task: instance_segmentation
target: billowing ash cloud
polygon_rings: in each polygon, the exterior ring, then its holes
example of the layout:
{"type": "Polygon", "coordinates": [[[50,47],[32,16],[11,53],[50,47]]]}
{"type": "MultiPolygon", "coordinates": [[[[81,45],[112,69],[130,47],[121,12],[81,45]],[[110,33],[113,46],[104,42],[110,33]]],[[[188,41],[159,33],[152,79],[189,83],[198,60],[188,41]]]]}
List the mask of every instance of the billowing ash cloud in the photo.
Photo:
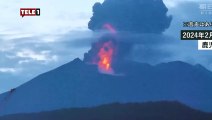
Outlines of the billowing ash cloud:
{"type": "Polygon", "coordinates": [[[172,17],[171,16],[167,16],[168,9],[167,8],[164,4],[162,0],[105,0],[102,4],[100,3],[95,3],[93,7],[93,15],[88,25],[89,29],[96,31],[101,30],[103,25],[106,23],[110,23],[111,24],[115,27],[117,31],[125,31],[141,33],[161,33],[166,29],[168,28],[172,19],[172,17]]]}
{"type": "Polygon", "coordinates": [[[150,37],[144,37],[147,35],[160,35],[169,27],[172,17],[167,15],[168,10],[162,0],[106,0],[102,3],[95,3],[93,7],[93,16],[88,24],[88,28],[98,33],[98,31],[108,31],[109,33],[102,36],[97,42],[93,43],[92,48],[88,52],[84,54],[84,62],[96,64],[99,66],[103,63],[107,71],[107,66],[112,67],[118,62],[122,61],[129,58],[131,54],[130,54],[135,46],[135,44],[141,44],[146,41],[151,41],[150,37]],[[133,35],[138,34],[144,36],[138,38],[133,35]],[[110,49],[112,49],[112,55],[110,55],[110,49]],[[110,45],[111,41],[113,43],[110,45]],[[108,45],[111,46],[104,47],[108,45]],[[101,54],[103,49],[103,54],[101,54]]]}

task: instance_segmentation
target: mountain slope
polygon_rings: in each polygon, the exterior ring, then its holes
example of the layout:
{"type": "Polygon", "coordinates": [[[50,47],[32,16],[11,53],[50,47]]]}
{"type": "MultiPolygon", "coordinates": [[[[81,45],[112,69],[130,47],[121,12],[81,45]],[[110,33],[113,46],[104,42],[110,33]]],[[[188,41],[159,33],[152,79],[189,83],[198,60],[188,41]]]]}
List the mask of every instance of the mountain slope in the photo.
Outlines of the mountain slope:
{"type": "Polygon", "coordinates": [[[64,65],[56,69],[40,75],[32,80],[13,90],[0,95],[0,115],[19,113],[26,113],[52,110],[64,108],[77,107],[90,107],[108,103],[119,102],[123,103],[128,102],[159,101],[157,100],[177,100],[195,108],[207,111],[212,111],[212,86],[211,88],[212,80],[212,76],[211,72],[198,65],[194,66],[183,62],[178,61],[160,64],[155,66],[143,63],[130,62],[130,61],[117,64],[114,68],[121,74],[113,75],[102,74],[98,72],[97,66],[86,64],[79,59],[76,59],[71,62],[64,65]]]}
{"type": "Polygon", "coordinates": [[[139,103],[135,103],[121,104],[117,103],[99,106],[100,107],[84,108],[79,108],[65,109],[53,111],[37,113],[25,114],[19,114],[11,115],[0,117],[0,120],[211,120],[212,118],[212,114],[210,113],[206,113],[196,110],[195,110],[180,103],[176,102],[168,102],[162,101],[164,102],[155,102],[139,103]]]}

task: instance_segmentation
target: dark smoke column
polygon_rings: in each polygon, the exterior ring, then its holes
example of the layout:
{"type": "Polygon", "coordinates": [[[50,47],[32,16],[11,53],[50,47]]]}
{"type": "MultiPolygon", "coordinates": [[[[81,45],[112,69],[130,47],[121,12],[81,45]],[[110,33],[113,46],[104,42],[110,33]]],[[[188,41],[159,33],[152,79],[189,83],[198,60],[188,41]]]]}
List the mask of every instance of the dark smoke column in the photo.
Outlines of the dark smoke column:
{"type": "Polygon", "coordinates": [[[88,25],[88,29],[95,31],[101,30],[103,25],[106,23],[110,23],[111,24],[115,27],[117,31],[123,31],[141,33],[161,33],[166,30],[169,26],[172,19],[172,17],[167,15],[168,10],[164,4],[162,0],[105,0],[102,4],[100,3],[95,3],[93,7],[93,15],[88,25]]]}
{"type": "Polygon", "coordinates": [[[171,22],[172,17],[167,15],[168,10],[162,0],[106,0],[102,3],[95,3],[93,7],[93,15],[90,20],[88,24],[88,28],[93,31],[97,31],[106,30],[111,34],[106,34],[99,38],[98,42],[93,43],[91,48],[88,52],[84,54],[84,62],[93,64],[97,64],[100,71],[107,71],[107,66],[112,69],[112,73],[117,72],[116,67],[117,63],[124,62],[127,57],[130,53],[135,43],[129,42],[134,40],[124,37],[126,38],[123,40],[116,36],[125,36],[125,33],[129,34],[134,33],[153,33],[160,34],[168,28],[171,22]],[[110,51],[112,51],[111,53],[110,55],[110,51]],[[104,68],[103,70],[100,68],[104,68]]]}

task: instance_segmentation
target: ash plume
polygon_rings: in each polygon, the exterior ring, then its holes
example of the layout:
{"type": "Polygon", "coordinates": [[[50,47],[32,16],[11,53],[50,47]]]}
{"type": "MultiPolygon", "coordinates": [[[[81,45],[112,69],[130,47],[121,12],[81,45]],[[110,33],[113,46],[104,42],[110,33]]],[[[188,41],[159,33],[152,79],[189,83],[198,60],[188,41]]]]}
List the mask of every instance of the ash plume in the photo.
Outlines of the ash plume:
{"type": "Polygon", "coordinates": [[[157,35],[161,35],[170,25],[172,17],[167,15],[168,10],[162,0],[106,0],[102,3],[95,3],[93,7],[93,15],[90,20],[88,24],[88,28],[93,31],[98,33],[98,32],[103,30],[109,31],[109,34],[106,34],[99,38],[97,42],[93,43],[91,48],[88,52],[84,54],[84,62],[98,64],[100,59],[99,52],[104,43],[111,41],[114,45],[113,50],[112,61],[109,66],[113,66],[116,62],[120,62],[125,60],[125,59],[130,57],[133,48],[136,44],[140,44],[143,42],[136,42],[139,41],[151,41],[148,36],[146,40],[141,38],[131,39],[134,38],[130,35],[142,34],[146,35],[148,34],[157,35]]]}
{"type": "Polygon", "coordinates": [[[161,33],[170,26],[170,23],[172,19],[172,17],[167,15],[168,10],[162,0],[105,0],[102,4],[100,3],[95,3],[93,7],[93,16],[92,16],[90,21],[88,24],[88,28],[93,31],[97,31],[102,29],[102,27],[105,23],[109,23],[113,25],[116,29],[118,31],[124,31],[140,33],[161,33]]]}

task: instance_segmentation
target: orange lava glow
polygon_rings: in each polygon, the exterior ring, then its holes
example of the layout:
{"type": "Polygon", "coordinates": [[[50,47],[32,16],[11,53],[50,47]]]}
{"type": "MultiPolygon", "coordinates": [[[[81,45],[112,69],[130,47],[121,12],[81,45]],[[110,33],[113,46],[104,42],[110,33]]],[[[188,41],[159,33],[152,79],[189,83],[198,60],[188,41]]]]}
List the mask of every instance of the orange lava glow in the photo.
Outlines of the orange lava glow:
{"type": "Polygon", "coordinates": [[[98,55],[100,59],[98,63],[98,66],[101,71],[109,73],[113,72],[113,70],[111,66],[113,54],[113,52],[114,54],[113,45],[112,41],[108,41],[104,43],[103,44],[103,45],[100,49],[98,55]]]}

